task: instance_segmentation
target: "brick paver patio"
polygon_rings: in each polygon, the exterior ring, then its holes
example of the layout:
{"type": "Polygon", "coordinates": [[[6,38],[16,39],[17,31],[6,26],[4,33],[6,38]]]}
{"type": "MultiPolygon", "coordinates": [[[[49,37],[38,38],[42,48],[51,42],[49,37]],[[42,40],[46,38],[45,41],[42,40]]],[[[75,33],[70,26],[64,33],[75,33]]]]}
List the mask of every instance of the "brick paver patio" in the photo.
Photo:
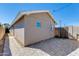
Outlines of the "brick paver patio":
{"type": "Polygon", "coordinates": [[[53,38],[48,40],[42,41],[38,43],[31,45],[27,47],[22,47],[14,38],[14,37],[9,35],[9,36],[10,37],[6,36],[6,40],[8,40],[9,45],[8,43],[7,45],[7,42],[4,44],[8,47],[5,47],[4,51],[5,49],[4,55],[8,55],[7,54],[9,55],[18,56],[71,56],[75,54],[75,56],[78,56],[79,54],[79,42],[75,41],[77,40],[63,39],[53,38]],[[76,51],[78,52],[75,52],[76,51]]]}

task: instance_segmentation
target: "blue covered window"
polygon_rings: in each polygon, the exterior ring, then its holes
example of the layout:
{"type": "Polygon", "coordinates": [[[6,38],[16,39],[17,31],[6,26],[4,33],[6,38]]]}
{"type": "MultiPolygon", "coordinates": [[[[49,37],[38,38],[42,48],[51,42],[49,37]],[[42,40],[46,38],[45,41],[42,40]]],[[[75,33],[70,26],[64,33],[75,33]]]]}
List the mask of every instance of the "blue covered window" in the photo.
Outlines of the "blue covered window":
{"type": "Polygon", "coordinates": [[[37,28],[41,28],[41,24],[40,20],[37,20],[36,22],[36,26],[37,28]]]}

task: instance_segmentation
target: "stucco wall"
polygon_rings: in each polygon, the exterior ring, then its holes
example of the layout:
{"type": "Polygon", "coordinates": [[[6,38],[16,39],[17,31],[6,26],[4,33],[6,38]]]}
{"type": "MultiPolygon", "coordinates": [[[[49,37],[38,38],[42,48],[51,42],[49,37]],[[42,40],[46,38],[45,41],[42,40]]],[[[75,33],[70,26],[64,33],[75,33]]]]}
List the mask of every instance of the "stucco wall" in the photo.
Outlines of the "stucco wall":
{"type": "Polygon", "coordinates": [[[20,21],[17,22],[14,26],[14,31],[13,29],[14,33],[13,32],[14,36],[18,41],[20,43],[23,45],[24,45],[24,18],[23,16],[20,20],[20,21]]]}
{"type": "Polygon", "coordinates": [[[77,34],[79,34],[79,27],[77,26],[71,26],[67,28],[69,28],[68,30],[69,34],[70,34],[72,35],[68,37],[71,39],[77,39],[77,34]]]}
{"type": "Polygon", "coordinates": [[[0,27],[0,40],[2,40],[5,34],[5,28],[4,27],[0,27]]]}
{"type": "Polygon", "coordinates": [[[55,24],[52,21],[52,20],[47,13],[40,13],[38,14],[38,13],[37,14],[30,14],[30,15],[24,17],[25,19],[26,26],[25,26],[25,45],[32,44],[33,43],[41,41],[41,40],[49,39],[49,38],[54,37],[54,29],[53,30],[50,30],[51,25],[54,28],[54,26],[55,24]],[[36,27],[36,23],[39,20],[41,24],[41,27],[39,28],[36,27]],[[53,26],[52,25],[53,25],[53,26]]]}

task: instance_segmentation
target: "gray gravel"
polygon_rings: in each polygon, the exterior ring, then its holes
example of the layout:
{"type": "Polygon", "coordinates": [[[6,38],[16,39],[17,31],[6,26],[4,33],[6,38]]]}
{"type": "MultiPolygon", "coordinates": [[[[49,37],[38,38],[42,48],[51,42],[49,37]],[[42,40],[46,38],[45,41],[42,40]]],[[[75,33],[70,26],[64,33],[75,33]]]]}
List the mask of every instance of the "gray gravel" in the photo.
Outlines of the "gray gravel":
{"type": "Polygon", "coordinates": [[[10,43],[8,44],[5,43],[5,45],[9,45],[8,46],[9,49],[8,49],[5,48],[4,50],[6,49],[6,51],[3,52],[5,53],[3,54],[7,53],[7,54],[15,56],[78,56],[79,54],[79,42],[78,42],[75,40],[65,39],[61,39],[53,38],[48,40],[42,41],[38,43],[31,45],[27,47],[23,47],[12,37],[14,36],[8,36],[10,37],[6,37],[6,40],[10,39],[9,40],[8,42],[10,43]],[[8,52],[6,52],[7,51],[8,50],[8,52]]]}

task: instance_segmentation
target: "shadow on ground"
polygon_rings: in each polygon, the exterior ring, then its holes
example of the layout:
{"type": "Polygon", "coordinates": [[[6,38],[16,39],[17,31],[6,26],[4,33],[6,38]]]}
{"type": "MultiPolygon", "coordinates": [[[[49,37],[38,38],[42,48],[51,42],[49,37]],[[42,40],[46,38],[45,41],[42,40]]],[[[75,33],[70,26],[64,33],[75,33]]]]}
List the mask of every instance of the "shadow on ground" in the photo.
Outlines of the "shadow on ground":
{"type": "Polygon", "coordinates": [[[9,41],[9,37],[7,33],[5,36],[4,48],[3,55],[4,56],[11,56],[12,55],[11,52],[10,48],[9,44],[10,46],[9,41]]]}
{"type": "Polygon", "coordinates": [[[66,56],[74,51],[78,48],[79,48],[79,42],[75,41],[77,40],[64,39],[59,39],[53,38],[51,39],[50,39],[43,41],[40,42],[32,45],[29,45],[28,47],[42,50],[43,51],[52,56],[66,56]]]}

